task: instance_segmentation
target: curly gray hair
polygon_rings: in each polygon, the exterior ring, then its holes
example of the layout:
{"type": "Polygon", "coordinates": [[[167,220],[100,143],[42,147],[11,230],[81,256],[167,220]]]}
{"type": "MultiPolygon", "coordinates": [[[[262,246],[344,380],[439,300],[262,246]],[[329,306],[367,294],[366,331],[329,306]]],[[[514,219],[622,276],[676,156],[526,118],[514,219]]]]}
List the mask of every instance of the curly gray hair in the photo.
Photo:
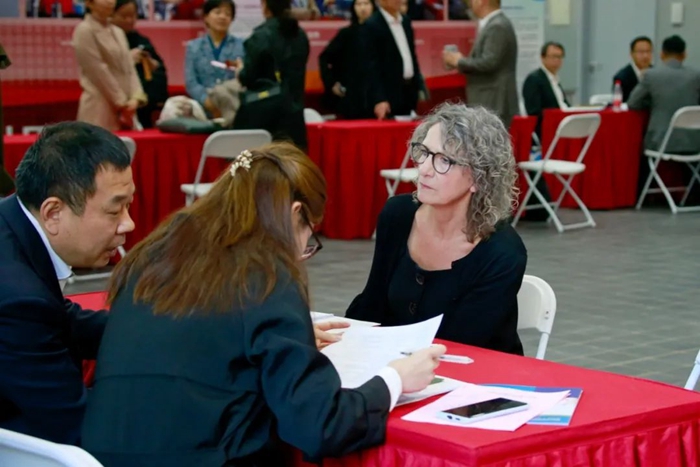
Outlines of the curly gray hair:
{"type": "Polygon", "coordinates": [[[444,103],[435,108],[414,131],[411,142],[423,142],[430,128],[437,124],[440,125],[443,147],[447,156],[455,160],[457,165],[468,168],[471,172],[476,189],[472,196],[468,210],[465,231],[468,240],[472,242],[479,238],[487,238],[495,229],[495,225],[501,220],[510,216],[516,203],[518,190],[515,184],[517,177],[510,136],[501,120],[493,113],[481,107],[468,107],[463,104],[444,103]]]}

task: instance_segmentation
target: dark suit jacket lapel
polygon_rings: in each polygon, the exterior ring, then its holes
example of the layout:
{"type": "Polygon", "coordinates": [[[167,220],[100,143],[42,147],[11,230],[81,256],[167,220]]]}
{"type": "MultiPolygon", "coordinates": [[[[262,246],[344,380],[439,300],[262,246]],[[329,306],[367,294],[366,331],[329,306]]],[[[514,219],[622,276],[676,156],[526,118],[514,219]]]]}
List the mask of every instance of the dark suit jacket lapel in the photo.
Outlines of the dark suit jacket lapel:
{"type": "Polygon", "coordinates": [[[63,296],[50,256],[41,238],[22,210],[17,199],[16,195],[13,195],[0,202],[0,217],[3,217],[5,221],[14,234],[18,243],[22,248],[21,254],[26,258],[27,262],[55,295],[62,300],[63,296]]]}

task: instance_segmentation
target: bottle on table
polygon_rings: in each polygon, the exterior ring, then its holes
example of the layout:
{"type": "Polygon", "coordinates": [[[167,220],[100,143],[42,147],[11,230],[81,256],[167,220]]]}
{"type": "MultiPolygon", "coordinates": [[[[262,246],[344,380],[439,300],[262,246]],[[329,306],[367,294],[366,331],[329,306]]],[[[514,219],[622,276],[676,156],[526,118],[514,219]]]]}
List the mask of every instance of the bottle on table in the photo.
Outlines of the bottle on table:
{"type": "Polygon", "coordinates": [[[617,79],[614,84],[613,97],[613,110],[617,112],[622,111],[622,102],[623,96],[621,86],[621,82],[617,79]]]}

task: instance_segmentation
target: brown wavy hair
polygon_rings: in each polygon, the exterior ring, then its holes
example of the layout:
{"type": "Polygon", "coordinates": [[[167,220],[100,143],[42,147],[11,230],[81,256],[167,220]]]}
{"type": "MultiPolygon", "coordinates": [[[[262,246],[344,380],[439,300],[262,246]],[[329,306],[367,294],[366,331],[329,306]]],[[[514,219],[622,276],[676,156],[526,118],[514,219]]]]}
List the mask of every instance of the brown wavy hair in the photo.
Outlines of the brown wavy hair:
{"type": "Polygon", "coordinates": [[[326,201],[326,182],[319,168],[299,149],[288,143],[274,143],[251,151],[253,158],[249,171],[239,167],[234,177],[228,169],[219,177],[208,194],[172,215],[136,246],[115,268],[110,284],[108,302],[112,303],[122,289],[135,280],[133,300],[152,304],[154,313],[178,317],[204,311],[229,312],[235,304],[242,306],[251,301],[259,303],[271,293],[281,276],[296,283],[308,304],[308,279],[299,255],[291,210],[292,202],[300,201],[304,215],[313,224],[321,223],[326,201]]]}

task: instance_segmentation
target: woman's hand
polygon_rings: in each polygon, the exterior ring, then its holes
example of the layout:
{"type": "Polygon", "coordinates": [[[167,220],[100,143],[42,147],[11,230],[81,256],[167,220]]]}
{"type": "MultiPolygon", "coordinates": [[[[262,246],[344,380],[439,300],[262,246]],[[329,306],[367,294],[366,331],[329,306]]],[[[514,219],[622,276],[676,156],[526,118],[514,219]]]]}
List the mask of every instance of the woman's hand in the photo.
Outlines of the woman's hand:
{"type": "Polygon", "coordinates": [[[341,83],[340,82],[336,82],[333,87],[332,90],[333,94],[334,94],[339,97],[345,97],[345,90],[341,83]]]}
{"type": "Polygon", "coordinates": [[[132,99],[127,102],[119,111],[119,119],[122,125],[127,128],[133,128],[134,116],[139,105],[138,100],[132,99]]]}
{"type": "Polygon", "coordinates": [[[416,392],[426,388],[435,377],[435,370],[439,365],[439,357],[443,355],[446,351],[445,345],[434,345],[413,353],[408,357],[392,361],[389,365],[397,371],[402,381],[402,389],[404,393],[416,392]]]}
{"type": "Polygon", "coordinates": [[[143,50],[137,47],[130,50],[130,53],[133,63],[137,64],[141,62],[143,55],[143,50]]]}
{"type": "Polygon", "coordinates": [[[341,329],[349,327],[350,323],[339,321],[334,321],[325,321],[320,323],[314,324],[314,333],[315,335],[317,348],[320,350],[333,343],[340,341],[342,337],[341,334],[327,332],[333,329],[341,329]]]}

